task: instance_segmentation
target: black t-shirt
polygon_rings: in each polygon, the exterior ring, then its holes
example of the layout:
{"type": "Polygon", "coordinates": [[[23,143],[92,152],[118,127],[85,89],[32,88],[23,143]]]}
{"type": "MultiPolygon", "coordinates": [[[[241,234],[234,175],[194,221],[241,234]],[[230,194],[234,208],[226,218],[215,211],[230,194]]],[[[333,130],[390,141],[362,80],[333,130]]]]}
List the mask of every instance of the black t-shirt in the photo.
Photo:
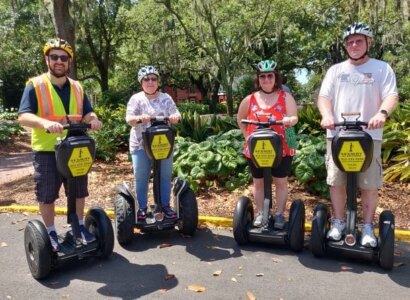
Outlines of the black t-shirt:
{"type": "MultiPolygon", "coordinates": [[[[38,105],[37,98],[34,87],[31,82],[25,89],[22,96],[20,104],[18,113],[30,113],[37,114],[38,110],[38,105]]],[[[53,84],[53,86],[63,103],[66,113],[69,114],[69,110],[70,94],[71,92],[69,80],[66,80],[66,82],[62,88],[59,87],[53,84]]],[[[84,95],[83,108],[83,116],[94,111],[89,100],[85,93],[84,95]]]]}

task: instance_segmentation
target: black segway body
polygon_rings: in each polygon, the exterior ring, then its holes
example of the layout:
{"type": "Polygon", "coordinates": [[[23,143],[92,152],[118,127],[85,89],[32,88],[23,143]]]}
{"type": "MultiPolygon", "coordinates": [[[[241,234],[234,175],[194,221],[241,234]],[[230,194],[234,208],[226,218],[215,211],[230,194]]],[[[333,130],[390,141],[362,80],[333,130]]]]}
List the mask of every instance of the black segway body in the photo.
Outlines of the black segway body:
{"type": "Polygon", "coordinates": [[[68,131],[67,137],[55,145],[55,151],[57,166],[58,170],[63,177],[67,179],[67,221],[71,226],[71,230],[58,236],[61,251],[53,252],[47,231],[43,223],[37,220],[30,221],[26,227],[25,232],[25,245],[27,260],[33,277],[37,279],[42,279],[46,277],[52,269],[74,258],[81,259],[88,256],[95,256],[103,258],[110,256],[113,250],[114,244],[113,232],[111,222],[105,212],[101,208],[95,207],[90,209],[85,217],[85,225],[88,230],[96,236],[96,241],[88,244],[83,244],[81,240],[79,221],[76,212],[76,178],[87,175],[95,158],[95,141],[84,132],[90,126],[85,124],[73,124],[64,126],[68,131]]]}
{"type": "MultiPolygon", "coordinates": [[[[318,257],[324,256],[327,252],[348,257],[371,261],[378,261],[381,267],[385,269],[391,269],[393,265],[394,239],[394,215],[389,211],[385,211],[380,215],[378,247],[374,248],[370,248],[361,246],[359,240],[361,236],[361,232],[358,227],[357,220],[357,173],[366,171],[371,164],[373,153],[373,141],[370,135],[363,130],[362,126],[367,126],[367,123],[356,120],[350,121],[343,122],[334,124],[342,128],[332,140],[331,148],[334,161],[337,167],[347,174],[347,179],[346,190],[347,196],[346,219],[346,228],[340,241],[332,241],[326,239],[326,234],[330,227],[329,220],[329,213],[326,207],[322,204],[318,204],[314,211],[311,236],[310,247],[313,254],[318,257]]],[[[352,114],[342,114],[343,119],[346,115],[352,114]]]]}
{"type": "Polygon", "coordinates": [[[250,136],[248,141],[251,159],[257,167],[263,169],[264,179],[264,197],[263,220],[264,226],[260,227],[253,226],[253,218],[254,212],[251,199],[243,196],[239,198],[234,212],[233,227],[233,232],[235,240],[240,246],[249,242],[257,242],[288,245],[295,251],[302,251],[304,242],[304,231],[305,209],[303,201],[297,200],[292,203],[288,221],[283,229],[279,230],[274,228],[274,218],[269,214],[272,207],[272,183],[271,168],[279,165],[282,159],[282,139],[275,131],[270,128],[270,125],[281,124],[281,121],[269,121],[265,122],[246,120],[242,120],[243,123],[259,126],[250,136]]]}
{"type": "Polygon", "coordinates": [[[173,192],[177,219],[168,219],[164,217],[161,206],[161,190],[160,183],[161,161],[170,157],[172,153],[174,144],[175,132],[173,128],[168,125],[168,118],[162,117],[156,117],[151,119],[152,124],[143,134],[144,146],[148,157],[153,160],[154,168],[154,180],[153,184],[154,194],[154,205],[152,205],[147,213],[146,219],[142,221],[138,221],[137,216],[138,207],[136,198],[130,188],[130,184],[126,182],[116,187],[115,205],[115,220],[117,239],[120,244],[124,245],[130,242],[134,234],[134,228],[138,228],[143,232],[155,231],[173,229],[177,227],[182,234],[193,235],[196,230],[198,222],[198,209],[195,195],[185,180],[175,178],[173,184],[173,192]]]}

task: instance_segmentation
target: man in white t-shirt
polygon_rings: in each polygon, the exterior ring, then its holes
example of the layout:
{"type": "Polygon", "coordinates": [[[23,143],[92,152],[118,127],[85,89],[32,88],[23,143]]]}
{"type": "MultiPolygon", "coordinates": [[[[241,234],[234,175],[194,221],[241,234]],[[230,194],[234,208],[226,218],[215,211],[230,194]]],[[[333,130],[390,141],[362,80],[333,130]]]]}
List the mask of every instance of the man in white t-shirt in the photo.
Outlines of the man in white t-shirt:
{"type": "Polygon", "coordinates": [[[332,202],[333,212],[332,225],[327,235],[328,239],[337,241],[341,239],[345,226],[344,213],[346,202],[346,174],[339,170],[334,164],[331,152],[331,139],[336,133],[334,123],[343,121],[340,114],[351,112],[360,112],[360,121],[368,122],[367,132],[372,136],[374,143],[373,159],[369,168],[364,172],[358,174],[358,186],[361,190],[361,194],[364,222],[362,230],[361,245],[368,247],[376,247],[377,243],[373,228],[373,220],[378,201],[378,189],[382,187],[382,175],[381,150],[383,127],[388,116],[393,112],[398,102],[398,95],[395,75],[391,67],[387,63],[368,57],[368,51],[372,42],[373,33],[367,24],[359,23],[352,23],[345,31],[343,36],[345,48],[349,58],[343,62],[332,66],[328,71],[322,83],[318,100],[318,107],[322,116],[321,126],[327,130],[327,182],[330,187],[330,195],[332,202]]]}

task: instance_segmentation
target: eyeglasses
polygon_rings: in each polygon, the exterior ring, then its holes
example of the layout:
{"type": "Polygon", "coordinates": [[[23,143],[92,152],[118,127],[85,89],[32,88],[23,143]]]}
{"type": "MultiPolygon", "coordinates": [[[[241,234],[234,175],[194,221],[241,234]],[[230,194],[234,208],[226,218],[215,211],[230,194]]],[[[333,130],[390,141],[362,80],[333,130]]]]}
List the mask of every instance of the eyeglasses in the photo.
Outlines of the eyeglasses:
{"type": "Polygon", "coordinates": [[[274,74],[270,74],[266,75],[259,75],[259,79],[262,80],[268,79],[271,80],[274,78],[274,74]]]}
{"type": "Polygon", "coordinates": [[[52,54],[48,56],[52,59],[50,60],[57,61],[58,61],[59,58],[62,62],[67,62],[69,60],[69,56],[65,55],[62,55],[60,56],[56,54],[52,54]]]}
{"type": "Polygon", "coordinates": [[[151,82],[156,82],[158,80],[157,77],[146,77],[142,79],[144,80],[142,81],[146,82],[153,81],[151,82]]]}
{"type": "Polygon", "coordinates": [[[361,46],[363,45],[365,40],[363,39],[357,39],[359,40],[354,40],[346,41],[345,45],[348,47],[352,47],[355,43],[357,46],[361,46]]]}

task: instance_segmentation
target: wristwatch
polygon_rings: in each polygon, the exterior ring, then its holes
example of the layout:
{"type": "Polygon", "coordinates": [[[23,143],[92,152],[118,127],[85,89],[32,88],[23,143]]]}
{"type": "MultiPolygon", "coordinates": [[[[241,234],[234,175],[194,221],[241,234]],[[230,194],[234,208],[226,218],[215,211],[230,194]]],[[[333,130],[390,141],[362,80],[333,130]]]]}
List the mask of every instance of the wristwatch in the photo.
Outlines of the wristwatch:
{"type": "Polygon", "coordinates": [[[380,109],[380,113],[384,114],[386,117],[387,119],[388,115],[388,112],[386,110],[382,109],[381,111],[380,109]]]}

